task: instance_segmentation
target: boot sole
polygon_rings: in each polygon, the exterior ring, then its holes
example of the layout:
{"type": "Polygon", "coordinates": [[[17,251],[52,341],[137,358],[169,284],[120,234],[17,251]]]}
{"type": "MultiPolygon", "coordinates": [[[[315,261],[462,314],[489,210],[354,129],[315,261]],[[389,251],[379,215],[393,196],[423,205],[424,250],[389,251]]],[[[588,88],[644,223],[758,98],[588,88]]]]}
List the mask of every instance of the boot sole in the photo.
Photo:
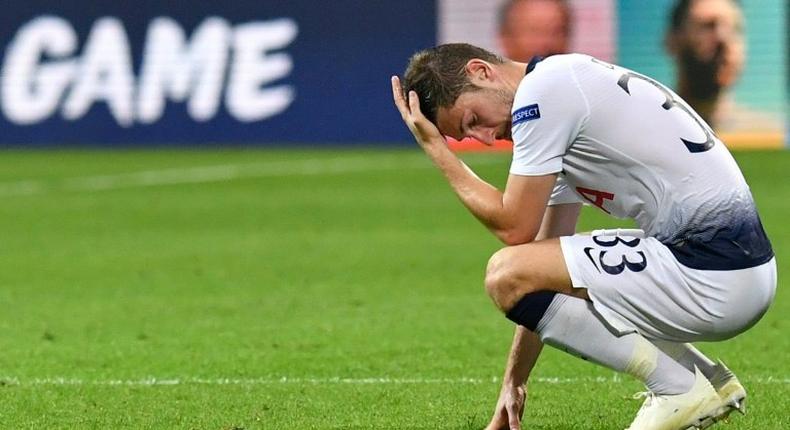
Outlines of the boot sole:
{"type": "Polygon", "coordinates": [[[714,412],[713,416],[706,416],[699,419],[694,423],[682,429],[683,430],[703,430],[708,428],[715,424],[716,422],[728,420],[729,415],[734,411],[738,411],[740,414],[745,415],[746,407],[745,396],[740,397],[732,400],[725,406],[714,412]]]}

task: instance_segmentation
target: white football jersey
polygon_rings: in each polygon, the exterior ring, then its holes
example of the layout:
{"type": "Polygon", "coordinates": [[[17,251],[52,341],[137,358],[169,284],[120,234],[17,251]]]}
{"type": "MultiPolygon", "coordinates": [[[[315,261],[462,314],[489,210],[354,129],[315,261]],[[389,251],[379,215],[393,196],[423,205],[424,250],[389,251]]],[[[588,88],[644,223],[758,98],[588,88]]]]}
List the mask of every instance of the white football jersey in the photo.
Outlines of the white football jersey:
{"type": "Polygon", "coordinates": [[[550,204],[585,201],[616,217],[634,219],[643,230],[669,247],[682,264],[696,269],[727,270],[750,267],[767,262],[774,255],[760,223],[748,186],[732,156],[706,123],[676,94],[655,80],[624,68],[605,63],[586,55],[572,54],[553,56],[538,63],[532,62],[516,93],[512,111],[513,159],[510,172],[516,175],[540,175],[560,173],[550,204]]]}

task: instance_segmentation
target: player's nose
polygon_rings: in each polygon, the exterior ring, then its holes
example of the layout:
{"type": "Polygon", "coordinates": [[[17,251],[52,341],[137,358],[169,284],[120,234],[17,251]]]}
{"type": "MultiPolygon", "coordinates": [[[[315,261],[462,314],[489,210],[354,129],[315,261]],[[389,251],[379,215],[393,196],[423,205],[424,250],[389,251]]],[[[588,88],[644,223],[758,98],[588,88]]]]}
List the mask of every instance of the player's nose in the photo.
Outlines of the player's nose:
{"type": "Polygon", "coordinates": [[[474,132],[472,136],[477,140],[487,145],[492,145],[496,139],[496,131],[493,129],[487,129],[474,132]]]}

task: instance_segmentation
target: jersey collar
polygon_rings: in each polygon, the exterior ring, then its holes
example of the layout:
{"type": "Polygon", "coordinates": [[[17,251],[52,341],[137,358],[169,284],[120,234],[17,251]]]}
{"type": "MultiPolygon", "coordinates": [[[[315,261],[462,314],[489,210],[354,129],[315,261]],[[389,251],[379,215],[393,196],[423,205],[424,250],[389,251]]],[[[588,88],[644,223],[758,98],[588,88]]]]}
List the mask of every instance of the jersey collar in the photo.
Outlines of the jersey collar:
{"type": "Polygon", "coordinates": [[[540,56],[534,56],[529,62],[527,66],[525,75],[531,73],[529,72],[533,71],[537,64],[545,58],[546,57],[540,56]]]}

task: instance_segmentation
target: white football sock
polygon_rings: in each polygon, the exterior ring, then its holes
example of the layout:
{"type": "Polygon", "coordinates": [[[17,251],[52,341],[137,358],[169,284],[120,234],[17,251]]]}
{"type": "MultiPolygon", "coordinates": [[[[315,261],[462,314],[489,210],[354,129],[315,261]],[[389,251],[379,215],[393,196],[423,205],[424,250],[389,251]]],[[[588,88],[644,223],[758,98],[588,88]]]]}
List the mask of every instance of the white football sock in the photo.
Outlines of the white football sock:
{"type": "Polygon", "coordinates": [[[660,340],[650,340],[653,344],[666,354],[686,368],[693,372],[695,365],[708,379],[716,372],[716,364],[690,343],[678,343],[660,340]]]}
{"type": "Polygon", "coordinates": [[[537,326],[535,331],[545,343],[583,359],[589,360],[614,370],[630,374],[644,383],[650,391],[662,395],[670,395],[688,392],[694,384],[695,374],[675,361],[638,333],[634,333],[618,336],[612,333],[594,310],[591,302],[558,293],[537,326]]]}

